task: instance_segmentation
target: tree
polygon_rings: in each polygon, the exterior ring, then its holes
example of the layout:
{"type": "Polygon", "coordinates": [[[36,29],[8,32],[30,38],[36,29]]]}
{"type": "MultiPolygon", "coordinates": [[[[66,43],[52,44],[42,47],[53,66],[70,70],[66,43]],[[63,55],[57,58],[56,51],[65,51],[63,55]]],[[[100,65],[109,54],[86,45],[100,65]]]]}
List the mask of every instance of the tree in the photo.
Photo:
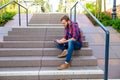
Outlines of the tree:
{"type": "Polygon", "coordinates": [[[98,19],[100,16],[100,15],[102,7],[102,0],[96,0],[96,8],[95,15],[98,19]]]}
{"type": "Polygon", "coordinates": [[[36,0],[33,2],[37,5],[35,6],[39,5],[41,7],[41,11],[44,12],[45,12],[45,8],[44,7],[45,1],[43,0],[36,0]]]}
{"type": "Polygon", "coordinates": [[[70,9],[77,0],[60,0],[58,8],[59,13],[60,12],[69,12],[70,9]],[[66,3],[65,4],[65,5],[62,4],[66,3]]]}
{"type": "Polygon", "coordinates": [[[46,11],[50,12],[48,11],[50,11],[50,6],[48,2],[45,2],[45,7],[46,11]]]}
{"type": "Polygon", "coordinates": [[[45,2],[44,0],[35,0],[36,5],[37,3],[41,5],[42,6],[44,6],[45,2]]]}
{"type": "Polygon", "coordinates": [[[63,8],[62,3],[63,5],[63,0],[60,0],[59,4],[58,9],[59,12],[63,12],[63,8]]]}

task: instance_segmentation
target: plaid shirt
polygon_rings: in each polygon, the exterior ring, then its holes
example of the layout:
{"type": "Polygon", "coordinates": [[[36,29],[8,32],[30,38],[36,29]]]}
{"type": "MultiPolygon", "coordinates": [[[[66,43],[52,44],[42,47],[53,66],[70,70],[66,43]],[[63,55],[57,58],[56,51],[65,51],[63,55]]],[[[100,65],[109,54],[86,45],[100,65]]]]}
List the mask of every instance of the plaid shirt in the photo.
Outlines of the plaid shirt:
{"type": "Polygon", "coordinates": [[[67,40],[71,38],[77,39],[76,40],[76,41],[81,42],[82,42],[82,41],[81,37],[82,39],[80,29],[78,26],[78,23],[75,23],[71,22],[70,26],[65,28],[64,34],[65,32],[64,37],[66,40],[67,40]]]}

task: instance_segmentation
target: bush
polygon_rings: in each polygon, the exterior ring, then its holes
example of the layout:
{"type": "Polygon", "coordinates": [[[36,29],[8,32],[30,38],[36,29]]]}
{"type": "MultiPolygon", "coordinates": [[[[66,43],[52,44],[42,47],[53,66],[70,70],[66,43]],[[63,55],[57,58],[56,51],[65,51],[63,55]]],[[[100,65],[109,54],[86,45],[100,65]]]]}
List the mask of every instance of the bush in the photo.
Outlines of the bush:
{"type": "Polygon", "coordinates": [[[0,21],[0,26],[3,26],[7,21],[12,20],[13,20],[13,16],[17,13],[13,12],[5,12],[7,13],[3,13],[2,16],[1,20],[0,21]]]}
{"type": "Polygon", "coordinates": [[[0,20],[0,26],[2,26],[3,25],[5,21],[4,20],[0,20]]]}
{"type": "Polygon", "coordinates": [[[103,13],[101,13],[99,18],[97,19],[101,22],[102,22],[103,25],[107,26],[111,26],[113,22],[111,17],[107,14],[103,13]]]}
{"type": "Polygon", "coordinates": [[[104,21],[101,23],[105,26],[111,26],[115,23],[114,22],[113,20],[107,20],[105,21],[104,21]]]}
{"type": "Polygon", "coordinates": [[[11,20],[13,20],[13,16],[15,15],[15,12],[7,12],[2,15],[3,16],[2,19],[6,21],[11,20]]]}
{"type": "MultiPolygon", "coordinates": [[[[120,19],[113,20],[110,12],[101,12],[100,15],[101,16],[97,19],[105,26],[111,26],[119,32],[120,32],[120,19]]],[[[94,16],[95,14],[95,10],[96,12],[94,3],[87,3],[86,6],[88,9],[89,10],[91,11],[94,16]]],[[[83,12],[87,14],[85,15],[90,19],[93,24],[97,26],[98,25],[90,15],[85,12],[83,12]]]]}
{"type": "MultiPolygon", "coordinates": [[[[88,2],[90,3],[86,3],[86,8],[91,12],[93,13],[91,14],[95,14],[95,6],[94,2],[88,2]]],[[[86,11],[85,13],[87,14],[86,11]]]]}
{"type": "Polygon", "coordinates": [[[114,22],[112,26],[112,27],[118,31],[119,33],[120,31],[120,19],[115,19],[117,20],[113,20],[114,22]]]}
{"type": "Polygon", "coordinates": [[[110,15],[103,13],[102,12],[100,18],[97,19],[104,25],[107,26],[111,26],[119,32],[120,32],[120,19],[117,19],[113,20],[110,16],[110,15]]]}

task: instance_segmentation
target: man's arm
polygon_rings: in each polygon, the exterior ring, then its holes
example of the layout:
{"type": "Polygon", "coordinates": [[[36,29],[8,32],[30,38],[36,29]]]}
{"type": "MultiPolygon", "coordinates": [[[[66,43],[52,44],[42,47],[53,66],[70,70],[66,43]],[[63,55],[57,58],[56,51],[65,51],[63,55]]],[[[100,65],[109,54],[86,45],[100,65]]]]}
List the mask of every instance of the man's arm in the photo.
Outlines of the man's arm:
{"type": "Polygon", "coordinates": [[[71,38],[67,40],[63,38],[61,40],[57,40],[58,43],[62,44],[66,43],[70,40],[75,40],[75,38],[71,38]]]}
{"type": "Polygon", "coordinates": [[[67,39],[64,38],[60,39],[60,41],[67,41],[65,40],[67,39]]]}

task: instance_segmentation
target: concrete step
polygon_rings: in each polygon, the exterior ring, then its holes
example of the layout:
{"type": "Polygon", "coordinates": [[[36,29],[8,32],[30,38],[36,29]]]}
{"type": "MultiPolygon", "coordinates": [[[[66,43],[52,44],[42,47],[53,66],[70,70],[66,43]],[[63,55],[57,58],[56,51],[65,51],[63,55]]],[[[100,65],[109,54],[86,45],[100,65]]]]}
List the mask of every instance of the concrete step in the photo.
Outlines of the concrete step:
{"type": "MultiPolygon", "coordinates": [[[[22,27],[18,28],[12,28],[12,32],[37,32],[44,31],[42,32],[47,31],[47,28],[37,27],[25,27],[21,28],[22,27]]],[[[62,28],[58,28],[62,31],[65,29],[62,28]]],[[[11,32],[10,30],[9,32],[11,32]]]]}
{"type": "Polygon", "coordinates": [[[34,31],[10,31],[9,30],[8,35],[44,35],[42,34],[51,35],[64,35],[64,31],[43,31],[45,30],[41,31],[36,31],[38,30],[34,31]]]}
{"type": "MultiPolygon", "coordinates": [[[[60,39],[64,36],[62,35],[56,35],[58,36],[54,35],[45,35],[47,36],[41,35],[10,35],[8,36],[4,36],[4,41],[45,41],[43,40],[49,41],[53,41],[57,39],[60,39]]],[[[82,40],[85,41],[85,36],[84,37],[83,35],[82,40]]]]}
{"type": "MultiPolygon", "coordinates": [[[[8,67],[37,67],[41,66],[46,67],[54,67],[58,66],[63,63],[64,63],[65,59],[66,58],[58,58],[55,56],[42,56],[44,57],[40,56],[23,56],[19,57],[15,56],[16,57],[0,57],[0,67],[5,67],[3,68],[8,67]]],[[[74,56],[72,61],[71,66],[97,66],[97,61],[95,57],[91,56],[74,56]]]]}
{"type": "Polygon", "coordinates": [[[10,35],[14,35],[14,34],[18,35],[21,34],[19,35],[26,34],[38,34],[45,33],[51,35],[63,35],[64,34],[64,30],[60,28],[60,31],[59,28],[52,28],[50,29],[40,29],[42,30],[38,29],[39,30],[33,29],[34,30],[31,29],[19,30],[20,29],[16,30],[8,31],[9,36],[10,35]]]}
{"type": "Polygon", "coordinates": [[[39,67],[41,63],[42,57],[40,56],[25,56],[19,57],[15,56],[17,57],[0,57],[0,67],[4,67],[2,68],[9,67],[39,67]]]}
{"type": "Polygon", "coordinates": [[[58,27],[58,28],[62,26],[62,24],[30,24],[29,22],[28,26],[30,27],[34,27],[32,26],[37,27],[43,27],[41,28],[45,27],[43,28],[49,28],[47,27],[52,28],[54,27],[54,28],[58,27]]]}
{"type": "MultiPolygon", "coordinates": [[[[46,34],[45,31],[35,32],[16,32],[10,31],[9,30],[8,35],[45,35],[46,34]]],[[[59,35],[61,33],[55,33],[59,35]]]]}
{"type": "Polygon", "coordinates": [[[60,24],[60,20],[63,15],[66,15],[64,14],[48,14],[50,15],[46,14],[48,15],[44,14],[34,14],[31,19],[29,23],[30,24],[60,24]]]}
{"type": "MultiPolygon", "coordinates": [[[[90,48],[81,48],[81,50],[78,50],[74,51],[73,55],[80,56],[92,56],[92,49],[90,48]]],[[[44,53],[43,51],[44,56],[49,56],[47,55],[53,56],[51,55],[56,55],[56,56],[60,54],[62,51],[56,48],[44,48],[44,53]]]]}
{"type": "MultiPolygon", "coordinates": [[[[45,26],[47,27],[43,26],[35,27],[37,26],[25,27],[13,27],[12,30],[14,32],[26,32],[26,31],[30,32],[34,31],[32,32],[38,31],[36,32],[42,31],[46,31],[51,32],[56,31],[60,32],[64,31],[64,26],[63,25],[59,26],[61,25],[57,26],[55,26],[51,27],[53,26],[49,27],[49,25],[50,25],[52,24],[47,25],[49,24],[45,24],[48,26],[45,26]]],[[[80,29],[82,29],[81,27],[80,29]]]]}
{"type": "MultiPolygon", "coordinates": [[[[76,67],[81,66],[97,66],[97,59],[93,56],[73,56],[72,59],[73,57],[72,61],[71,66],[78,66],[76,67]]],[[[54,67],[59,66],[59,65],[64,63],[65,62],[65,58],[58,58],[54,56],[43,56],[42,61],[42,67],[54,67]]]]}
{"type": "Polygon", "coordinates": [[[14,35],[16,36],[13,35],[11,36],[4,36],[4,41],[39,41],[43,40],[41,41],[45,40],[45,36],[38,36],[40,37],[36,36],[38,37],[34,36],[28,36],[30,35],[24,36],[20,36],[14,35]]]}
{"type": "Polygon", "coordinates": [[[36,34],[40,35],[41,33],[45,33],[47,35],[63,35],[64,33],[64,28],[62,25],[60,29],[60,25],[59,27],[54,28],[56,27],[51,28],[53,27],[43,27],[45,28],[39,27],[41,28],[37,27],[34,27],[30,28],[32,27],[28,28],[12,28],[12,31],[8,31],[8,35],[18,35],[27,34],[25,35],[32,34],[36,34]]]}
{"type": "Polygon", "coordinates": [[[39,80],[38,76],[40,68],[41,67],[15,67],[13,68],[0,68],[0,80],[39,80]]]}
{"type": "Polygon", "coordinates": [[[33,18],[36,19],[34,18],[38,19],[42,19],[40,20],[45,19],[50,19],[48,18],[53,19],[51,18],[55,19],[53,18],[57,19],[60,18],[64,15],[68,15],[68,14],[56,13],[58,14],[54,13],[50,13],[48,14],[35,14],[32,16],[32,20],[33,18]]]}
{"type": "Polygon", "coordinates": [[[49,21],[49,19],[46,20],[44,19],[45,20],[33,19],[32,22],[28,23],[31,24],[39,24],[37,23],[42,24],[61,24],[60,20],[53,19],[49,21]]]}
{"type": "MultiPolygon", "coordinates": [[[[62,51],[56,48],[0,48],[0,56],[2,57],[17,56],[55,56],[59,55],[62,51]]],[[[81,48],[83,49],[74,51],[73,55],[78,56],[92,56],[92,49],[90,48],[81,48]]]]}
{"type": "Polygon", "coordinates": [[[56,67],[41,67],[43,68],[35,67],[26,67],[10,68],[0,68],[0,79],[3,80],[51,80],[66,79],[103,79],[103,71],[97,67],[95,66],[91,66],[93,67],[70,67],[69,69],[63,70],[57,70],[56,67]]]}
{"type": "Polygon", "coordinates": [[[10,34],[13,35],[11,34],[21,33],[19,34],[23,33],[26,34],[35,33],[33,34],[37,33],[35,34],[46,33],[55,33],[53,34],[57,33],[61,33],[59,35],[61,34],[62,36],[64,34],[64,30],[63,29],[59,29],[58,27],[58,29],[52,28],[52,31],[50,31],[50,30],[45,28],[41,29],[37,28],[39,29],[26,29],[26,27],[24,31],[24,29],[19,29],[21,30],[18,29],[14,29],[14,27],[12,31],[8,31],[9,36],[10,34]]]}
{"type": "Polygon", "coordinates": [[[24,31],[22,32],[27,31],[34,31],[32,32],[36,31],[40,32],[38,31],[64,31],[64,27],[63,26],[59,27],[61,26],[57,27],[58,26],[49,27],[49,25],[45,27],[33,27],[35,26],[27,27],[16,27],[12,28],[12,31],[17,31],[15,32],[19,31],[18,32],[24,31]]]}
{"type": "Polygon", "coordinates": [[[103,79],[103,71],[97,67],[91,66],[93,67],[71,67],[65,70],[57,70],[56,67],[42,67],[39,73],[39,76],[40,80],[43,79],[103,79]]]}
{"type": "MultiPolygon", "coordinates": [[[[3,41],[5,42],[0,42],[0,47],[3,48],[53,48],[57,47],[54,45],[54,41],[3,41]]],[[[88,42],[87,41],[83,41],[82,45],[84,46],[82,47],[88,47],[88,42]]]]}
{"type": "MultiPolygon", "coordinates": [[[[44,43],[44,47],[47,48],[53,48],[57,46],[54,45],[54,41],[45,41],[44,43]]],[[[82,47],[88,47],[89,45],[87,41],[83,41],[82,43],[82,47]]]]}

